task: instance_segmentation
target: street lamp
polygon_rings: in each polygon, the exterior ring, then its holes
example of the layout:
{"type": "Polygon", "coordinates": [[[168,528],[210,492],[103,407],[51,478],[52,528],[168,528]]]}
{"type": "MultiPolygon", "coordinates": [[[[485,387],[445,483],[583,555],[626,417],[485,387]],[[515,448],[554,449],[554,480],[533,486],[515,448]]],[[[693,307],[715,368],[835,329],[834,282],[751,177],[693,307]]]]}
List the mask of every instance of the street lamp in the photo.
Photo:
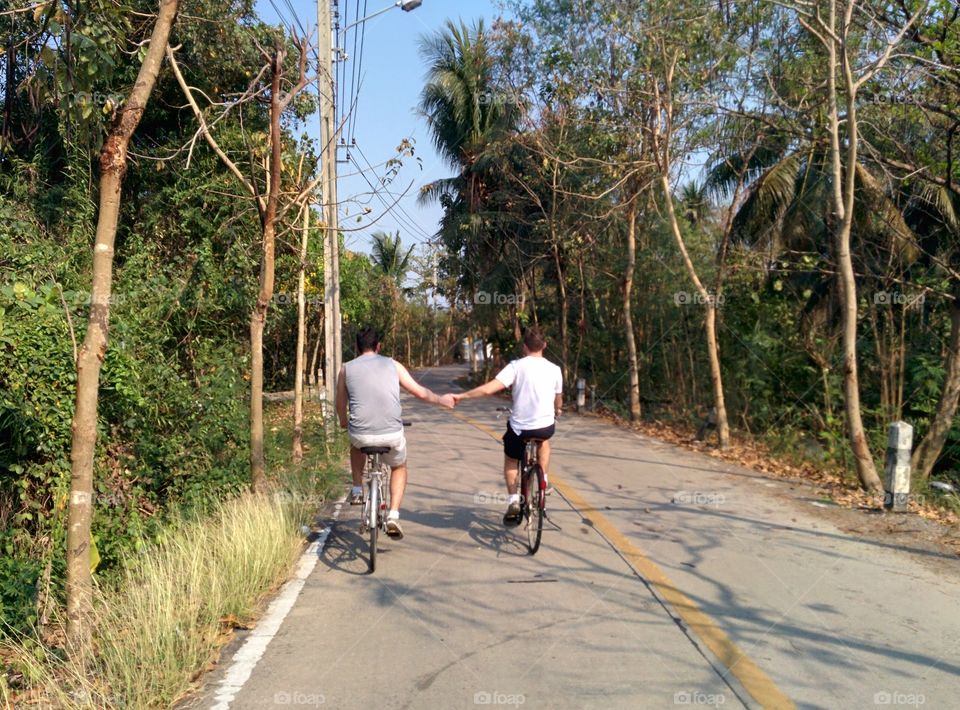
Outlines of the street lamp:
{"type": "MultiPolygon", "coordinates": [[[[345,37],[347,31],[352,28],[369,20],[396,8],[399,8],[405,12],[410,12],[416,9],[422,5],[422,0],[398,0],[397,2],[351,23],[342,28],[341,33],[345,37]]],[[[342,51],[338,49],[342,59],[346,59],[346,55],[342,51]]]]}
{"type": "Polygon", "coordinates": [[[411,12],[422,5],[422,0],[398,0],[393,4],[347,25],[333,38],[330,0],[317,0],[318,24],[318,104],[320,123],[321,167],[321,191],[325,212],[324,267],[324,295],[325,394],[331,413],[335,394],[336,379],[341,367],[342,359],[338,226],[337,177],[336,151],[339,140],[339,128],[336,124],[333,104],[335,93],[333,63],[334,51],[342,61],[346,56],[339,47],[331,47],[333,39],[339,44],[346,31],[379,15],[398,7],[405,12],[411,12]]]}

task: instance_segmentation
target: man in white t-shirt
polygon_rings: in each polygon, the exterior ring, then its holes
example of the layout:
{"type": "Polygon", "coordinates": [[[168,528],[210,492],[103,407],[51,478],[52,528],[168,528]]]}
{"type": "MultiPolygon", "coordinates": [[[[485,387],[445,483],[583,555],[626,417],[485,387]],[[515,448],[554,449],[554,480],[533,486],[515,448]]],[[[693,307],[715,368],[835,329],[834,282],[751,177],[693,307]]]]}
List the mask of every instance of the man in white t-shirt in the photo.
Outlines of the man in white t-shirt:
{"type": "Polygon", "coordinates": [[[555,418],[561,414],[562,398],[562,374],[560,368],[542,356],[547,343],[538,327],[529,327],[523,336],[523,350],[525,357],[511,362],[498,373],[495,378],[484,384],[461,394],[454,394],[455,402],[490,395],[512,387],[513,406],[503,439],[504,451],[504,476],[508,493],[508,507],[502,522],[509,528],[521,523],[520,499],[518,492],[518,470],[526,439],[541,439],[537,457],[546,475],[550,457],[550,438],[555,432],[555,418]]]}

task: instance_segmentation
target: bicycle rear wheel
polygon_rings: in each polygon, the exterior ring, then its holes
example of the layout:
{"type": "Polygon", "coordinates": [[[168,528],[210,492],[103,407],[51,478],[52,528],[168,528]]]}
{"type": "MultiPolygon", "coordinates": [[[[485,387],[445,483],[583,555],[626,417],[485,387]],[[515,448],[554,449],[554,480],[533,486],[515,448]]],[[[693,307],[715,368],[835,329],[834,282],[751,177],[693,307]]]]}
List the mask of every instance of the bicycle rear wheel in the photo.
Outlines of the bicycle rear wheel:
{"type": "Polygon", "coordinates": [[[524,473],[524,489],[526,496],[524,503],[524,516],[527,532],[527,543],[530,556],[534,554],[539,550],[543,528],[544,512],[544,493],[541,486],[543,478],[542,470],[539,464],[533,464],[524,473]]]}
{"type": "Polygon", "coordinates": [[[369,570],[372,574],[376,570],[377,547],[379,527],[379,488],[375,480],[371,477],[369,494],[368,498],[369,502],[368,519],[367,523],[369,528],[370,541],[369,554],[369,570]]]}

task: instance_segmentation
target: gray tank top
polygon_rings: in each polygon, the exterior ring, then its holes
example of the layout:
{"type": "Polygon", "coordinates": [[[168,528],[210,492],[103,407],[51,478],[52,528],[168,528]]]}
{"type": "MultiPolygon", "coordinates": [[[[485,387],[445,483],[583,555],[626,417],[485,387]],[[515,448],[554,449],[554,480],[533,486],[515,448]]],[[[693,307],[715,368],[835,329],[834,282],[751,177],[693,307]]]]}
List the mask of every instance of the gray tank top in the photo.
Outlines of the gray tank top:
{"type": "Polygon", "coordinates": [[[349,429],[350,434],[369,435],[393,434],[403,431],[399,393],[399,377],[394,360],[390,358],[375,354],[364,354],[344,364],[346,386],[348,391],[349,409],[349,429]]]}

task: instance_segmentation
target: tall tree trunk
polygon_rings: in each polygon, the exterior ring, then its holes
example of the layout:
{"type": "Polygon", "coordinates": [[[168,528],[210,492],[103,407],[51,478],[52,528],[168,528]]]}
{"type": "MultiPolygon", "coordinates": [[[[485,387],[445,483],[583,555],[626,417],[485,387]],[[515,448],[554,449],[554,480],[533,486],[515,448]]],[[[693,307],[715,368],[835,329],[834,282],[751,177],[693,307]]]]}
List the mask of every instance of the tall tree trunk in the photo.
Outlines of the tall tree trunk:
{"type": "Polygon", "coordinates": [[[260,287],[255,307],[251,314],[250,325],[251,356],[250,447],[252,488],[256,492],[262,492],[266,486],[263,413],[263,336],[268,308],[273,295],[274,282],[275,229],[281,177],[280,86],[282,71],[283,51],[277,47],[272,62],[271,102],[270,107],[270,131],[271,157],[269,171],[269,189],[263,224],[263,252],[260,276],[260,287]]]}
{"type": "MultiPolygon", "coordinates": [[[[663,92],[658,81],[653,84],[656,112],[653,122],[653,141],[662,192],[671,230],[688,274],[705,306],[705,332],[711,371],[711,379],[719,447],[723,449],[729,447],[729,427],[726,409],[716,327],[717,296],[709,293],[700,279],[685,244],[674,207],[670,183],[671,161],[671,137],[674,133],[673,116],[673,78],[680,52],[674,52],[669,58],[665,56],[666,68],[663,78],[663,92]]],[[[691,372],[691,379],[695,378],[696,372],[691,372]]]]}
{"type": "Polygon", "coordinates": [[[568,383],[570,373],[568,361],[569,342],[568,327],[569,300],[566,287],[566,274],[564,262],[561,255],[556,235],[554,233],[553,246],[553,252],[557,274],[557,285],[560,317],[559,318],[560,354],[563,382],[568,383]]]}
{"type": "Polygon", "coordinates": [[[638,357],[634,333],[631,302],[636,258],[636,195],[630,198],[627,215],[627,263],[624,274],[623,297],[624,328],[627,347],[628,360],[630,416],[632,421],[638,421],[641,416],[638,357]]]}
{"type": "Polygon", "coordinates": [[[577,341],[574,359],[574,377],[579,378],[581,371],[581,355],[584,336],[587,329],[587,315],[586,292],[584,280],[583,261],[583,256],[582,251],[578,253],[577,262],[579,277],[579,300],[580,318],[578,322],[577,333],[577,341]]]}
{"type": "Polygon", "coordinates": [[[687,250],[681,233],[675,211],[667,173],[662,173],[660,177],[667,213],[672,231],[688,273],[705,305],[705,332],[710,365],[713,400],[716,412],[719,447],[723,449],[729,447],[729,426],[726,408],[719,351],[719,344],[716,331],[717,301],[716,296],[709,294],[700,279],[687,250]]]}
{"type": "Polygon", "coordinates": [[[311,208],[308,200],[304,213],[298,276],[298,292],[297,297],[298,313],[294,407],[293,461],[298,464],[302,461],[303,455],[302,437],[303,433],[303,394],[306,329],[305,296],[305,276],[311,208]]]}
{"type": "MultiPolygon", "coordinates": [[[[858,309],[856,285],[850,247],[855,191],[855,181],[858,145],[856,91],[845,43],[849,24],[845,22],[838,39],[828,43],[829,69],[828,81],[831,147],[835,213],[840,222],[836,237],[840,284],[845,405],[852,451],[859,480],[867,491],[878,494],[884,491],[866,438],[861,412],[857,357],[857,331],[858,309]],[[841,161],[841,142],[836,79],[838,43],[843,55],[842,70],[846,86],[847,169],[844,173],[841,161]]],[[[832,0],[830,6],[830,28],[836,28],[836,1],[832,0]]]]}
{"type": "Polygon", "coordinates": [[[960,399],[960,294],[955,292],[954,299],[950,301],[951,328],[949,344],[945,362],[944,381],[940,399],[928,431],[913,453],[912,464],[914,475],[924,480],[928,479],[947,439],[960,399]]]}
{"type": "Polygon", "coordinates": [[[97,417],[100,369],[107,350],[114,246],[119,216],[122,183],[126,172],[128,146],[145,110],[158,76],[168,38],[178,10],[178,0],[162,0],[147,52],[130,95],[119,112],[100,153],[100,176],[99,209],[94,249],[90,315],[84,341],[77,358],[77,384],[75,410],[72,426],[71,463],[71,493],[68,514],[67,547],[67,635],[71,651],[81,654],[88,646],[91,632],[90,623],[92,582],[90,564],[91,525],[93,509],[93,466],[97,435],[97,417]]]}

